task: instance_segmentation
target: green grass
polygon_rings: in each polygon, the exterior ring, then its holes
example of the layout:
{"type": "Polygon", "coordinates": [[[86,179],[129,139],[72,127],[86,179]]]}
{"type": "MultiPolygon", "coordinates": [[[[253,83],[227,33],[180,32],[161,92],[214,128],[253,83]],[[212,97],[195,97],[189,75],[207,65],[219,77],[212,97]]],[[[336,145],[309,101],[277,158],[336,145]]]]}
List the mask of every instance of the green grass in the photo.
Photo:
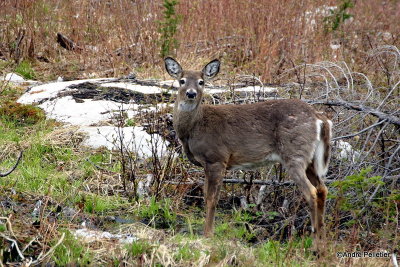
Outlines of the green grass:
{"type": "MultiPolygon", "coordinates": [[[[16,146],[15,150],[19,150],[18,146],[23,147],[24,154],[20,164],[16,170],[10,175],[4,179],[0,179],[0,185],[6,187],[10,187],[19,192],[30,192],[39,195],[44,195],[51,190],[53,197],[59,200],[62,200],[64,205],[73,205],[81,201],[80,196],[88,195],[85,202],[85,211],[91,213],[103,213],[115,209],[121,204],[127,203],[119,197],[110,196],[94,195],[85,192],[84,184],[86,178],[94,173],[95,167],[86,161],[85,158],[102,157],[99,155],[79,152],[75,150],[67,145],[53,145],[50,140],[46,136],[54,130],[57,124],[52,121],[39,121],[33,124],[26,124],[22,125],[7,118],[0,117],[0,148],[10,146],[16,146]]],[[[6,170],[16,160],[12,158],[8,158],[0,161],[0,170],[6,170]]]]}
{"type": "Polygon", "coordinates": [[[95,213],[99,215],[106,213],[106,212],[116,210],[121,207],[126,206],[126,204],[130,205],[127,201],[117,196],[111,196],[91,195],[87,194],[84,198],[84,211],[88,213],[95,213]]]}
{"type": "Polygon", "coordinates": [[[174,256],[177,261],[182,261],[180,260],[187,261],[196,261],[200,258],[201,252],[201,251],[193,246],[191,246],[187,243],[178,248],[178,250],[174,256]]]}
{"type": "MultiPolygon", "coordinates": [[[[55,250],[52,258],[57,266],[65,266],[68,264],[71,266],[85,266],[89,265],[92,260],[92,255],[89,250],[82,245],[68,230],[64,230],[61,232],[65,233],[65,237],[63,241],[55,250]]],[[[58,242],[56,240],[54,243],[58,242]]]]}
{"type": "Polygon", "coordinates": [[[151,222],[151,225],[156,228],[169,228],[173,229],[177,223],[177,215],[172,208],[172,204],[171,200],[167,198],[162,200],[158,202],[153,196],[149,201],[144,201],[140,207],[137,211],[137,215],[141,218],[151,222]]]}
{"type": "Polygon", "coordinates": [[[138,240],[127,246],[127,248],[128,252],[131,257],[135,258],[147,253],[151,252],[153,245],[151,245],[148,241],[144,240],[138,240]]]}
{"type": "Polygon", "coordinates": [[[26,79],[35,79],[36,75],[34,70],[30,62],[26,60],[23,60],[23,61],[19,63],[15,69],[15,72],[19,74],[25,78],[26,79]]]}

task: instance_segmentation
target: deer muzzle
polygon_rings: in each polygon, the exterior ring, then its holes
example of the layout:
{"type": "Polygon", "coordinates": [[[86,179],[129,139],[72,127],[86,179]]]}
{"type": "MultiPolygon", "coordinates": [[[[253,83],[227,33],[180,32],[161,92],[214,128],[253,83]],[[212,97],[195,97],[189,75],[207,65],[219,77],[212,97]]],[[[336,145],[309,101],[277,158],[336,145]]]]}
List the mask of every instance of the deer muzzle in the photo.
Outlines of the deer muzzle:
{"type": "Polygon", "coordinates": [[[186,91],[186,95],[188,99],[195,99],[197,96],[197,91],[193,89],[189,89],[186,91]]]}

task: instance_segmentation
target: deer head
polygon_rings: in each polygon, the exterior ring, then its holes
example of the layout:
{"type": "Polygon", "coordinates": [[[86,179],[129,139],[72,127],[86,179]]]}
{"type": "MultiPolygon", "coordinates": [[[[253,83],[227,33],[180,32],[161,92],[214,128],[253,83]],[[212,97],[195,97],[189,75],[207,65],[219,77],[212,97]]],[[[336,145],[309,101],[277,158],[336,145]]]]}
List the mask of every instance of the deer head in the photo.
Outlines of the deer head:
{"type": "Polygon", "coordinates": [[[168,56],[165,60],[165,65],[166,69],[170,76],[178,80],[180,85],[177,98],[176,104],[179,111],[193,111],[201,102],[203,95],[204,87],[206,82],[214,78],[218,74],[220,67],[220,62],[218,59],[214,59],[205,66],[202,71],[184,71],[179,63],[174,59],[168,56]]]}

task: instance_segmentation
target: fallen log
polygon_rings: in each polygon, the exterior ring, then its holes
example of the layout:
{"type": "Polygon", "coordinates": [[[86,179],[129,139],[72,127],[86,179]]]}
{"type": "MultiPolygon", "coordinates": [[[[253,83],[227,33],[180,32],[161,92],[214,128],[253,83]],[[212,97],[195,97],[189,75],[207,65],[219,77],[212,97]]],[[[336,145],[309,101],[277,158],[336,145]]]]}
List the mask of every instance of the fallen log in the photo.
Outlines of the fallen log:
{"type": "MultiPolygon", "coordinates": [[[[265,180],[254,180],[234,179],[223,179],[223,183],[228,184],[246,184],[251,185],[249,184],[260,185],[281,186],[293,186],[296,184],[292,181],[287,181],[265,180]]],[[[165,183],[176,185],[204,185],[204,181],[187,182],[169,181],[165,181],[165,183]]],[[[400,183],[400,175],[395,175],[393,176],[389,176],[382,178],[383,182],[390,182],[395,181],[396,183],[400,183]]],[[[327,179],[323,182],[328,185],[332,183],[340,180],[333,180],[327,179]]]]}
{"type": "Polygon", "coordinates": [[[70,39],[64,35],[60,33],[57,33],[57,43],[59,43],[61,47],[62,47],[68,50],[82,50],[82,48],[81,48],[70,39]]]}

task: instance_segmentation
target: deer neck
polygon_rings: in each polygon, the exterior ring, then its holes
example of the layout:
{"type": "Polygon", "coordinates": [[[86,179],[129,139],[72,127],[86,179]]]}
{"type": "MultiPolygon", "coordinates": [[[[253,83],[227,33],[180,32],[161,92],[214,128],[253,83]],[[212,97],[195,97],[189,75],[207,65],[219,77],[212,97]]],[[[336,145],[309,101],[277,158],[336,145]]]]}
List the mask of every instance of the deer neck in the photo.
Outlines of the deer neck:
{"type": "Polygon", "coordinates": [[[201,101],[197,102],[195,108],[192,110],[186,110],[178,105],[182,104],[177,100],[174,106],[173,122],[174,128],[177,134],[178,138],[182,140],[188,138],[193,127],[202,119],[203,113],[203,106],[201,105],[201,101]]]}

